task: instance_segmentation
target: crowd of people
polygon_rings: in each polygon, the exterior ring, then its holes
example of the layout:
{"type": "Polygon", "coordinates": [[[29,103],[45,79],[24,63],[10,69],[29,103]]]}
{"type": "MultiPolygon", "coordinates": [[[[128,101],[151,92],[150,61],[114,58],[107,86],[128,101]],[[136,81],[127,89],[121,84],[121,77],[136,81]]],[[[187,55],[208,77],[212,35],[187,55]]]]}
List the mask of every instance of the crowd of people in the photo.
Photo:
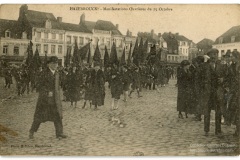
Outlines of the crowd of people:
{"type": "Polygon", "coordinates": [[[182,112],[186,113],[184,117],[188,118],[188,114],[194,114],[196,122],[204,119],[204,129],[206,137],[210,130],[210,120],[211,110],[215,110],[215,135],[222,135],[221,125],[236,125],[236,130],[235,135],[239,135],[239,73],[240,69],[239,64],[239,52],[234,52],[224,55],[220,61],[215,54],[210,53],[193,59],[191,63],[187,60],[183,60],[179,66],[172,67],[165,64],[152,64],[146,63],[135,65],[133,63],[121,65],[118,63],[114,63],[104,66],[99,62],[94,62],[93,65],[87,64],[72,64],[65,67],[58,67],[57,62],[57,57],[51,57],[47,66],[41,66],[38,70],[32,71],[24,64],[20,68],[12,67],[6,67],[4,75],[5,75],[6,88],[10,88],[12,81],[12,77],[15,77],[17,92],[19,96],[23,95],[26,91],[28,92],[36,90],[41,98],[38,101],[33,123],[30,132],[30,138],[33,138],[33,133],[36,132],[41,122],[50,121],[54,121],[57,137],[66,138],[63,134],[62,128],[61,115],[58,107],[51,107],[56,109],[50,110],[50,114],[43,108],[47,104],[59,106],[61,102],[56,105],[60,98],[55,98],[54,102],[50,102],[49,97],[55,97],[60,94],[57,90],[56,82],[62,88],[63,94],[63,101],[70,102],[70,107],[77,107],[77,103],[82,99],[83,103],[82,110],[88,106],[93,107],[96,111],[99,107],[104,105],[105,97],[105,89],[110,89],[111,97],[111,110],[117,110],[119,107],[119,101],[122,95],[125,103],[132,97],[132,93],[136,92],[138,98],[143,96],[142,89],[157,90],[161,87],[165,87],[169,82],[169,78],[177,79],[176,87],[178,87],[177,108],[178,114],[178,118],[184,119],[182,112]],[[56,80],[50,73],[52,72],[54,76],[56,71],[60,77],[56,80]],[[52,62],[54,67],[51,67],[52,62]]]}
{"type": "Polygon", "coordinates": [[[201,121],[204,117],[204,131],[206,136],[208,136],[210,129],[210,120],[211,110],[215,110],[215,134],[218,136],[222,136],[221,125],[235,125],[236,129],[235,136],[239,136],[239,108],[240,104],[239,101],[240,97],[239,93],[240,81],[239,83],[240,65],[239,66],[240,57],[239,52],[234,52],[224,55],[220,61],[214,52],[210,52],[203,56],[198,56],[197,58],[193,59],[191,65],[188,60],[181,61],[181,66],[178,72],[177,76],[178,92],[177,104],[178,118],[184,118],[181,112],[185,112],[185,117],[188,118],[188,114],[195,114],[196,121],[201,121]]]}

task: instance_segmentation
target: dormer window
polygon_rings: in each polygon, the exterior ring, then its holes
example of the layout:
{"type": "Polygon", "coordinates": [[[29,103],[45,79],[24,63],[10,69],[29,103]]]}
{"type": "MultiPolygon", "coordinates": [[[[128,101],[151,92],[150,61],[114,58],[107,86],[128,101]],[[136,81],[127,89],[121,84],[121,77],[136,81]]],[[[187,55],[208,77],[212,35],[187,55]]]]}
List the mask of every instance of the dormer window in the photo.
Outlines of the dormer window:
{"type": "Polygon", "coordinates": [[[219,40],[219,44],[222,44],[223,42],[223,37],[220,37],[219,40]]]}
{"type": "Polygon", "coordinates": [[[47,21],[46,19],[45,28],[50,29],[52,28],[51,21],[48,19],[47,21]]]}
{"type": "Polygon", "coordinates": [[[24,31],[22,34],[22,39],[27,39],[27,33],[24,31]]]}
{"type": "Polygon", "coordinates": [[[10,36],[11,32],[8,30],[6,30],[5,33],[5,38],[10,38],[10,36]]]}
{"type": "Polygon", "coordinates": [[[232,36],[231,39],[231,43],[234,43],[235,41],[235,36],[232,36]]]}

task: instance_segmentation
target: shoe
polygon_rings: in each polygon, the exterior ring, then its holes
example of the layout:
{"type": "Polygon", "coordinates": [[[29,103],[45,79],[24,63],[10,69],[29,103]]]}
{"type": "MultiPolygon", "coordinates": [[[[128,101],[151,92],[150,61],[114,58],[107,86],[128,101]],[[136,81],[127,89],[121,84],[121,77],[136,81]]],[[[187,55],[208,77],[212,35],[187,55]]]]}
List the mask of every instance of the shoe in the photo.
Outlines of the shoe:
{"type": "Polygon", "coordinates": [[[184,119],[182,114],[178,114],[178,118],[183,119],[184,119]]]}
{"type": "Polygon", "coordinates": [[[56,138],[67,138],[67,136],[63,134],[59,134],[61,135],[57,135],[56,138]]]}
{"type": "Polygon", "coordinates": [[[188,118],[188,114],[186,112],[185,114],[186,118],[188,118]]]}
{"type": "Polygon", "coordinates": [[[35,134],[33,132],[29,132],[29,139],[33,139],[35,137],[33,135],[35,134]]]}

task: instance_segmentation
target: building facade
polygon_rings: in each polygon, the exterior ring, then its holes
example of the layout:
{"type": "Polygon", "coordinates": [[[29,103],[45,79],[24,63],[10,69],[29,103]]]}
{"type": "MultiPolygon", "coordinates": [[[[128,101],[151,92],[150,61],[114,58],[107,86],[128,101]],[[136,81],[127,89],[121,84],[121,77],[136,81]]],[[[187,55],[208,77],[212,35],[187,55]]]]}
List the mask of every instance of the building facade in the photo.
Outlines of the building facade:
{"type": "Polygon", "coordinates": [[[220,58],[228,52],[237,51],[239,52],[240,50],[240,26],[235,26],[231,28],[216,39],[213,45],[213,48],[215,48],[219,50],[219,52],[218,57],[220,58]]]}

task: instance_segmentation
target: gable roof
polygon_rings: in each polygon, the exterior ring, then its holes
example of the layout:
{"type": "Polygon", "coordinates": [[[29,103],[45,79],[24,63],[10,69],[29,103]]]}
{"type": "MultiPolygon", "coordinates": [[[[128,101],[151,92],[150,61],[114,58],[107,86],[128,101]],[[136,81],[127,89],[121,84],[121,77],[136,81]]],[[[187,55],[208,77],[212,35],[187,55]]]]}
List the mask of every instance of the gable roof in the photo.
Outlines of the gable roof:
{"type": "Polygon", "coordinates": [[[52,13],[43,12],[30,10],[27,10],[25,16],[28,21],[32,27],[38,27],[45,28],[45,24],[46,20],[50,19],[49,20],[51,21],[52,29],[62,29],[61,25],[60,24],[57,20],[52,13]]]}
{"type": "Polygon", "coordinates": [[[211,39],[204,38],[204,39],[200,41],[197,43],[197,47],[201,49],[207,48],[211,48],[214,42],[215,41],[209,40],[211,39]]]}
{"type": "Polygon", "coordinates": [[[21,30],[17,27],[19,27],[18,21],[14,20],[12,20],[0,19],[0,37],[5,37],[5,31],[9,30],[11,33],[11,38],[21,38],[21,33],[19,31],[21,30]]]}
{"type": "Polygon", "coordinates": [[[235,42],[240,42],[240,24],[239,26],[235,26],[231,28],[220,36],[215,40],[214,44],[219,44],[219,38],[221,38],[222,36],[223,40],[222,43],[231,43],[231,37],[234,36],[235,36],[235,42]]]}
{"type": "Polygon", "coordinates": [[[88,30],[92,32],[93,29],[108,31],[112,31],[112,34],[115,35],[122,35],[122,34],[111,21],[99,20],[96,22],[88,21],[84,21],[84,24],[88,30]]]}
{"type": "Polygon", "coordinates": [[[69,31],[82,32],[87,33],[93,33],[87,29],[84,25],[77,24],[67,23],[61,22],[60,24],[62,28],[63,29],[67,31],[69,31]]]}

